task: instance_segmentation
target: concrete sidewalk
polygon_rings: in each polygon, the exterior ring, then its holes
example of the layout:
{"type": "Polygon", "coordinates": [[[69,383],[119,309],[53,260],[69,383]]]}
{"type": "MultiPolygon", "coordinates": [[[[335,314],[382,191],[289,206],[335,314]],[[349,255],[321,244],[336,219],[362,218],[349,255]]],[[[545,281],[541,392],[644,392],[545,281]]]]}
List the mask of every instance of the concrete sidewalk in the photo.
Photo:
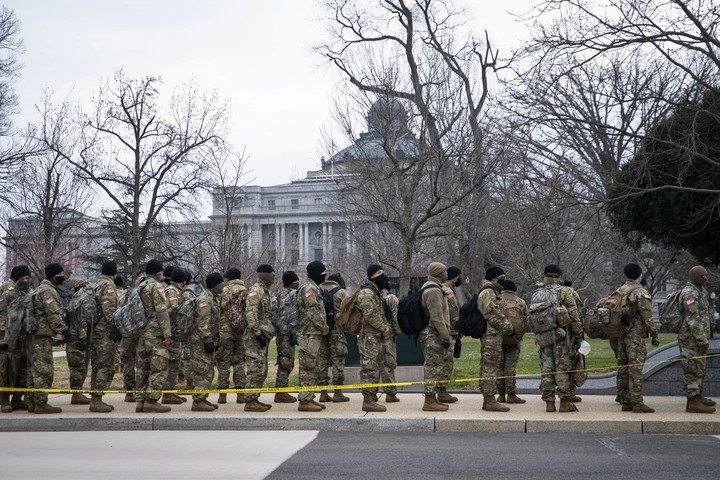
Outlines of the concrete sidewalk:
{"type": "MultiPolygon", "coordinates": [[[[313,430],[339,431],[411,431],[472,432],[476,431],[513,432],[640,433],[659,434],[705,434],[720,435],[720,414],[706,415],[685,413],[685,399],[676,397],[646,397],[645,402],[657,410],[655,414],[637,414],[621,411],[613,396],[585,396],[576,413],[545,413],[544,404],[538,395],[525,395],[526,405],[509,405],[512,411],[505,413],[493,413],[481,411],[482,397],[474,394],[460,394],[458,403],[451,405],[448,412],[422,412],[422,394],[401,394],[399,403],[387,404],[388,412],[369,414],[361,411],[362,398],[360,394],[350,393],[351,401],[346,403],[327,403],[327,409],[320,413],[297,412],[297,404],[274,404],[268,413],[248,413],[243,411],[243,405],[235,403],[233,394],[228,396],[233,401],[210,413],[190,412],[191,401],[177,406],[168,414],[149,414],[135,413],[135,403],[123,403],[123,395],[107,395],[105,399],[116,407],[112,414],[97,414],[89,412],[87,406],[69,405],[70,395],[53,395],[49,403],[64,408],[60,415],[38,415],[21,412],[0,415],[0,431],[68,431],[101,430],[313,430]]],[[[265,395],[260,399],[269,403],[272,399],[272,395],[265,395]]],[[[218,396],[213,395],[209,398],[214,401],[218,396]]]]}

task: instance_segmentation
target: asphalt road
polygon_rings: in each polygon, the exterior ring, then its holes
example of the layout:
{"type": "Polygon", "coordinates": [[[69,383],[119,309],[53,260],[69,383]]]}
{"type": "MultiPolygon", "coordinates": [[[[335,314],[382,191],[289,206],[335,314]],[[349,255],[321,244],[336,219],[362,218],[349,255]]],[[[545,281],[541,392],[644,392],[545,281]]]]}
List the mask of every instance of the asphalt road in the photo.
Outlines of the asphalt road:
{"type": "Polygon", "coordinates": [[[603,435],[563,434],[413,433],[355,433],[321,432],[316,439],[285,462],[267,478],[272,480],[329,479],[335,480],[368,478],[379,479],[474,479],[612,479],[651,480],[687,478],[695,480],[720,479],[720,439],[707,436],[603,435]]]}

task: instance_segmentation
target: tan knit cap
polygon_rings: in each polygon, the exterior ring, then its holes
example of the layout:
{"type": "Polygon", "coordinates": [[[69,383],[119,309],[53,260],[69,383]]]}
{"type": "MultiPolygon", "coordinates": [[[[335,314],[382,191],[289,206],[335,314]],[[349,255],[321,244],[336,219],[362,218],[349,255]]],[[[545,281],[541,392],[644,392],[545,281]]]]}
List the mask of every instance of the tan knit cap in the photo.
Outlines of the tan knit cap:
{"type": "Polygon", "coordinates": [[[442,273],[446,271],[446,267],[443,263],[437,262],[432,262],[428,267],[428,275],[434,277],[438,277],[443,274],[442,273]]]}

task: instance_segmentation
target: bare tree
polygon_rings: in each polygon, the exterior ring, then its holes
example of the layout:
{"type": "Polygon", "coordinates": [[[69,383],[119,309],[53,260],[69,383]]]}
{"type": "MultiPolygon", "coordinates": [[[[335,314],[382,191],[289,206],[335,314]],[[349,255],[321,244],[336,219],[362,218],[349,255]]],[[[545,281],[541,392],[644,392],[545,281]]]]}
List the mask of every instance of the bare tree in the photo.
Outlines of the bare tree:
{"type": "Polygon", "coordinates": [[[162,222],[196,207],[193,196],[208,186],[207,163],[216,149],[223,145],[226,125],[226,106],[214,95],[202,95],[192,81],[174,92],[167,110],[159,105],[159,79],[152,76],[136,79],[127,78],[121,70],[113,79],[102,87],[94,103],[94,112],[80,113],[78,140],[71,150],[64,148],[43,130],[41,139],[47,146],[73,166],[79,178],[92,183],[107,197],[129,225],[130,251],[126,253],[128,263],[133,271],[138,269],[157,228],[162,222]]]}

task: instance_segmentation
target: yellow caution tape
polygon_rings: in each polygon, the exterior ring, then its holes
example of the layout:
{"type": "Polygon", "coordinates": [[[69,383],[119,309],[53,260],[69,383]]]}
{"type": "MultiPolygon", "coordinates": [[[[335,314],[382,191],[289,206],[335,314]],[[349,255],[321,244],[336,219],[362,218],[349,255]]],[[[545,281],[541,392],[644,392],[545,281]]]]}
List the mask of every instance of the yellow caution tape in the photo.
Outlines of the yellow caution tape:
{"type": "Polygon", "coordinates": [[[71,394],[75,393],[98,394],[177,394],[181,395],[202,394],[250,394],[306,392],[326,390],[352,390],[369,389],[381,387],[401,387],[425,385],[443,385],[515,378],[522,378],[561,374],[600,372],[609,372],[622,368],[678,362],[684,360],[695,360],[711,358],[720,356],[720,353],[685,358],[679,357],[666,360],[638,363],[612,367],[600,367],[570,370],[555,371],[542,374],[522,374],[510,376],[480,377],[456,379],[452,379],[445,381],[419,381],[376,383],[367,383],[343,385],[330,385],[256,388],[244,389],[201,389],[189,390],[185,389],[153,390],[136,390],[114,389],[101,390],[83,389],[49,389],[10,387],[0,387],[0,393],[12,392],[54,394],[71,394]]]}

